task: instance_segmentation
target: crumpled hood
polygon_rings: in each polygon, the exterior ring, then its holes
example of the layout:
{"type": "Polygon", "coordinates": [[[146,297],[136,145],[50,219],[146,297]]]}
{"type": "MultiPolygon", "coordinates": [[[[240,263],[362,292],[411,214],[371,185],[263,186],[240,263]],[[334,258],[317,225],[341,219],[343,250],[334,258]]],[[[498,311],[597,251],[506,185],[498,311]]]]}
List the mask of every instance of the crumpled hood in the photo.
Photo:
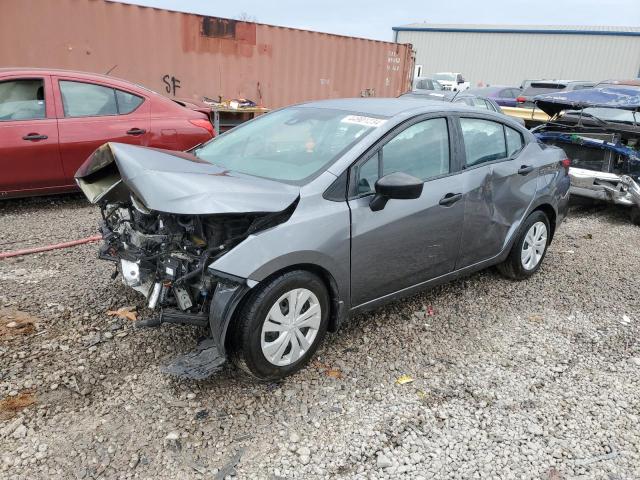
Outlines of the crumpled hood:
{"type": "Polygon", "coordinates": [[[107,143],[94,152],[77,171],[75,175],[76,181],[92,204],[104,201],[126,201],[131,193],[148,209],[167,213],[197,215],[239,213],[276,212],[284,210],[299,197],[299,187],[230,171],[204,161],[190,154],[118,143],[107,143]]]}
{"type": "Polygon", "coordinates": [[[599,87],[565,92],[561,91],[556,93],[538,95],[534,97],[534,101],[538,107],[550,116],[554,116],[564,110],[577,110],[590,107],[600,107],[630,110],[636,110],[640,109],[640,89],[631,87],[621,86],[610,86],[608,87],[599,87]]]}

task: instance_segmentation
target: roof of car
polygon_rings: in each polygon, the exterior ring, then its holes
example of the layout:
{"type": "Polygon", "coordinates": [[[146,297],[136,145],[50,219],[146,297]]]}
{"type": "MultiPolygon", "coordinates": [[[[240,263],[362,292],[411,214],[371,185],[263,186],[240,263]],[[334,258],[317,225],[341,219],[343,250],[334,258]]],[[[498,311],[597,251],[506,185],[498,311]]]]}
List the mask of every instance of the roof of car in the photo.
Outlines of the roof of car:
{"type": "Polygon", "coordinates": [[[40,68],[22,68],[2,67],[0,70],[0,75],[10,73],[10,74],[25,75],[50,75],[67,76],[88,77],[100,78],[111,81],[123,82],[148,90],[148,88],[125,79],[114,76],[98,73],[73,70],[40,68]]]}
{"type": "Polygon", "coordinates": [[[500,85],[490,85],[492,86],[477,87],[473,87],[464,91],[469,93],[480,92],[485,93],[490,92],[494,92],[505,89],[519,89],[519,87],[506,86],[500,85]]]}
{"type": "Polygon", "coordinates": [[[451,104],[426,98],[418,104],[415,97],[401,97],[399,98],[357,98],[333,99],[310,102],[302,104],[301,106],[341,110],[375,116],[391,117],[405,112],[420,109],[427,111],[455,110],[460,107],[451,104]]]}

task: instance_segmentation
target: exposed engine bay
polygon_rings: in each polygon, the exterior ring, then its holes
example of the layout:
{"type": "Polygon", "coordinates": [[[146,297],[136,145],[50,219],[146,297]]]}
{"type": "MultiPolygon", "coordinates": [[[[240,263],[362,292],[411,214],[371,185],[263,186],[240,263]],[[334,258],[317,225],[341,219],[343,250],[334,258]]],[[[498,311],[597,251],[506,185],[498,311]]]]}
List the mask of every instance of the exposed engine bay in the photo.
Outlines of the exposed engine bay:
{"type": "Polygon", "coordinates": [[[100,228],[104,238],[99,254],[100,258],[116,262],[124,283],[147,297],[149,308],[174,308],[184,312],[205,315],[208,311],[208,303],[216,280],[206,271],[207,265],[245,238],[263,215],[228,215],[192,216],[150,212],[133,200],[128,204],[108,204],[101,206],[103,221],[100,228]]]}

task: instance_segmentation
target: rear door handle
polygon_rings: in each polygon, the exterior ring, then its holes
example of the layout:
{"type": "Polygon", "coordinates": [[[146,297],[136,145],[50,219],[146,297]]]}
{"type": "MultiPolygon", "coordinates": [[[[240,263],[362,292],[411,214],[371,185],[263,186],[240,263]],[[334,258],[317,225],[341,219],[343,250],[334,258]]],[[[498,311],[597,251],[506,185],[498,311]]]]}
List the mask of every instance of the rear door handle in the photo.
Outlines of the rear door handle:
{"type": "Polygon", "coordinates": [[[439,204],[440,205],[444,206],[448,206],[452,205],[462,198],[462,194],[460,193],[448,193],[440,199],[439,204]]]}
{"type": "Polygon", "coordinates": [[[48,139],[48,135],[43,135],[36,133],[31,133],[22,137],[23,140],[29,141],[44,140],[48,139]]]}
{"type": "Polygon", "coordinates": [[[522,165],[518,170],[518,174],[522,175],[526,175],[533,171],[534,169],[534,167],[530,165],[522,165]]]}
{"type": "Polygon", "coordinates": [[[147,130],[136,128],[132,128],[126,132],[129,135],[135,135],[133,136],[141,135],[147,132],[145,131],[147,130]]]}

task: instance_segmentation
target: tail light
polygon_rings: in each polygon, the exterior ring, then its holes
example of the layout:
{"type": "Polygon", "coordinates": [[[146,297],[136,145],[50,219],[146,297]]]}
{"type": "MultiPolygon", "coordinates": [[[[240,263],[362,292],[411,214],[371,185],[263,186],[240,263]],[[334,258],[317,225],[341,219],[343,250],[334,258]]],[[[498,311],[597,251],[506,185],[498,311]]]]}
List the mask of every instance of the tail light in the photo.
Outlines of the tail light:
{"type": "Polygon", "coordinates": [[[571,161],[569,158],[565,158],[560,162],[562,167],[564,168],[565,172],[566,173],[568,174],[571,163],[571,161]]]}
{"type": "Polygon", "coordinates": [[[211,137],[215,136],[214,128],[210,121],[206,119],[193,119],[189,120],[189,122],[194,125],[198,127],[202,128],[208,131],[211,137]]]}
{"type": "Polygon", "coordinates": [[[524,103],[526,102],[526,98],[522,96],[520,96],[516,98],[516,101],[519,103],[524,103]]]}

